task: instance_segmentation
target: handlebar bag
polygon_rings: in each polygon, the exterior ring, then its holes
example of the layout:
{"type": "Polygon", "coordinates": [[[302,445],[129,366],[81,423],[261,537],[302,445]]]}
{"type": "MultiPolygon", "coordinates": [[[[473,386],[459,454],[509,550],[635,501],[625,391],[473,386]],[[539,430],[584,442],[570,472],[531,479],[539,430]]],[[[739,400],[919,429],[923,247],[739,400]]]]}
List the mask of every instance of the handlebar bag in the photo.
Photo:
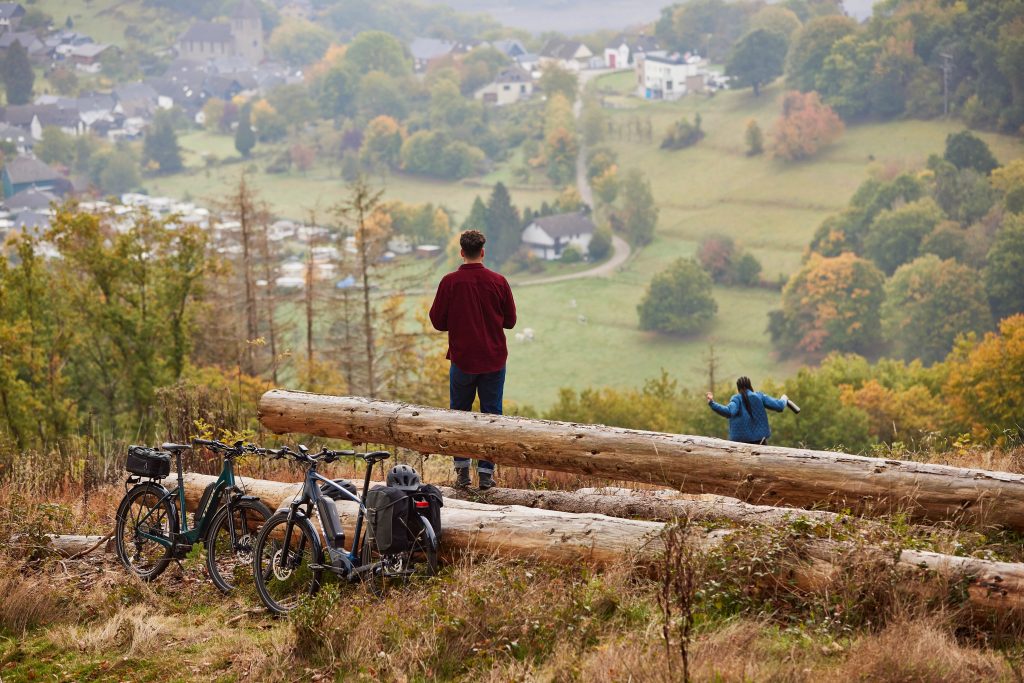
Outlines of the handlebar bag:
{"type": "Polygon", "coordinates": [[[367,530],[378,551],[385,555],[401,553],[412,550],[418,533],[410,524],[411,498],[406,491],[394,487],[376,486],[367,493],[366,503],[367,513],[367,530]]]}
{"type": "Polygon", "coordinates": [[[130,473],[146,478],[160,479],[169,476],[171,465],[171,457],[170,453],[151,448],[140,446],[129,446],[125,469],[130,473]]]}
{"type": "Polygon", "coordinates": [[[416,532],[417,538],[422,534],[421,514],[430,524],[439,542],[442,536],[441,515],[441,509],[443,505],[443,496],[439,488],[433,485],[426,484],[421,486],[417,492],[412,495],[411,520],[410,526],[416,532]]]}

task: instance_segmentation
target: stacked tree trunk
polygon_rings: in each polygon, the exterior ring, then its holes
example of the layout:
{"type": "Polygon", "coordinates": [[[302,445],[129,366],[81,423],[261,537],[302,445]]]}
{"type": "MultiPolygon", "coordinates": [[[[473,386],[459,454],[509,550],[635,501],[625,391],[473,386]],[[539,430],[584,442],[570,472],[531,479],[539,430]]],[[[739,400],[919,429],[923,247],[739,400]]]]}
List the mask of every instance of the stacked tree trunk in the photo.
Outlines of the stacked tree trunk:
{"type": "MultiPolygon", "coordinates": [[[[446,498],[442,513],[443,541],[446,550],[478,552],[519,559],[535,559],[571,565],[583,562],[600,566],[627,562],[655,564],[663,548],[664,522],[615,518],[604,514],[568,512],[511,505],[496,505],[446,498]]],[[[897,553],[875,548],[819,539],[803,545],[805,557],[787,569],[787,579],[803,590],[825,591],[839,567],[852,562],[869,562],[901,571],[909,581],[931,572],[952,582],[966,582],[971,604],[1001,612],[1024,609],[1024,564],[1003,563],[907,549],[897,553]]],[[[257,495],[273,508],[287,505],[299,492],[299,485],[246,478],[245,487],[250,495],[257,495]]],[[[210,475],[187,474],[184,479],[188,509],[195,508],[206,486],[217,479],[210,475]]],[[[705,551],[729,540],[735,530],[727,529],[704,531],[697,529],[688,539],[705,551]]],[[[353,502],[336,504],[345,533],[352,535],[357,507],[353,502]]],[[[791,520],[804,515],[802,511],[787,511],[791,520]]]]}

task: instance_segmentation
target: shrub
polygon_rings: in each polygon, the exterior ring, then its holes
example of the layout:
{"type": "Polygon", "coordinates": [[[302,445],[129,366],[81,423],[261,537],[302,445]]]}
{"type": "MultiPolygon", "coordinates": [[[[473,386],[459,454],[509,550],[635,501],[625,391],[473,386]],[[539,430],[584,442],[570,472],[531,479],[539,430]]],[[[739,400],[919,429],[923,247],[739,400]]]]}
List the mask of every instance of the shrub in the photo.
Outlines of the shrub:
{"type": "Polygon", "coordinates": [[[579,249],[574,245],[570,245],[564,249],[559,260],[566,264],[577,263],[583,260],[583,255],[579,249]]]}
{"type": "Polygon", "coordinates": [[[705,135],[701,127],[701,118],[699,113],[695,115],[694,122],[691,124],[689,120],[685,118],[673,124],[668,131],[660,146],[663,149],[676,150],[694,145],[702,139],[705,135]]]}
{"type": "Polygon", "coordinates": [[[641,329],[674,334],[687,334],[699,331],[712,320],[717,311],[717,304],[712,296],[712,280],[696,261],[680,258],[652,279],[644,298],[638,308],[641,329]]]}
{"type": "Polygon", "coordinates": [[[787,94],[784,99],[782,116],[777,121],[772,131],[773,141],[773,151],[775,156],[791,161],[806,159],[813,156],[824,147],[838,139],[844,130],[844,126],[838,115],[829,106],[822,103],[818,94],[814,92],[803,94],[795,91],[787,94]]]}
{"type": "Polygon", "coordinates": [[[588,246],[588,254],[591,260],[602,260],[610,254],[612,246],[612,231],[606,226],[602,226],[597,228],[588,246]]]}

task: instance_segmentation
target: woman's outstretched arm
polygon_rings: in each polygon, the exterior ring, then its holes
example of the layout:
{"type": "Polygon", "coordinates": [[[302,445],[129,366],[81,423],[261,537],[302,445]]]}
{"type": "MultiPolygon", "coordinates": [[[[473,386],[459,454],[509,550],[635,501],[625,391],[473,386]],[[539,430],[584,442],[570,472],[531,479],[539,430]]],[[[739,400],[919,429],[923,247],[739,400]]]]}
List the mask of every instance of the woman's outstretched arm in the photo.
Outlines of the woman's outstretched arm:
{"type": "Polygon", "coordinates": [[[732,418],[739,414],[739,410],[740,400],[738,396],[733,396],[728,405],[719,404],[713,400],[713,395],[709,392],[707,395],[709,407],[715,412],[720,415],[727,418],[732,418]]]}

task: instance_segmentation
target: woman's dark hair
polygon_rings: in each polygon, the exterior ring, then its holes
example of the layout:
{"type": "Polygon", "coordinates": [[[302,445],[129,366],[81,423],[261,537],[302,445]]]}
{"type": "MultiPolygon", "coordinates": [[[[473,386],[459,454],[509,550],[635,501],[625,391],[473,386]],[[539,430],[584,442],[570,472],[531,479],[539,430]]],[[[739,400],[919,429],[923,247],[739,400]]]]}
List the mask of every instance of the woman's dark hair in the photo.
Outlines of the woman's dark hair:
{"type": "Polygon", "coordinates": [[[740,392],[743,403],[747,410],[748,414],[752,415],[752,409],[747,394],[748,392],[753,390],[751,381],[747,376],[742,376],[737,381],[737,388],[740,392]]]}

